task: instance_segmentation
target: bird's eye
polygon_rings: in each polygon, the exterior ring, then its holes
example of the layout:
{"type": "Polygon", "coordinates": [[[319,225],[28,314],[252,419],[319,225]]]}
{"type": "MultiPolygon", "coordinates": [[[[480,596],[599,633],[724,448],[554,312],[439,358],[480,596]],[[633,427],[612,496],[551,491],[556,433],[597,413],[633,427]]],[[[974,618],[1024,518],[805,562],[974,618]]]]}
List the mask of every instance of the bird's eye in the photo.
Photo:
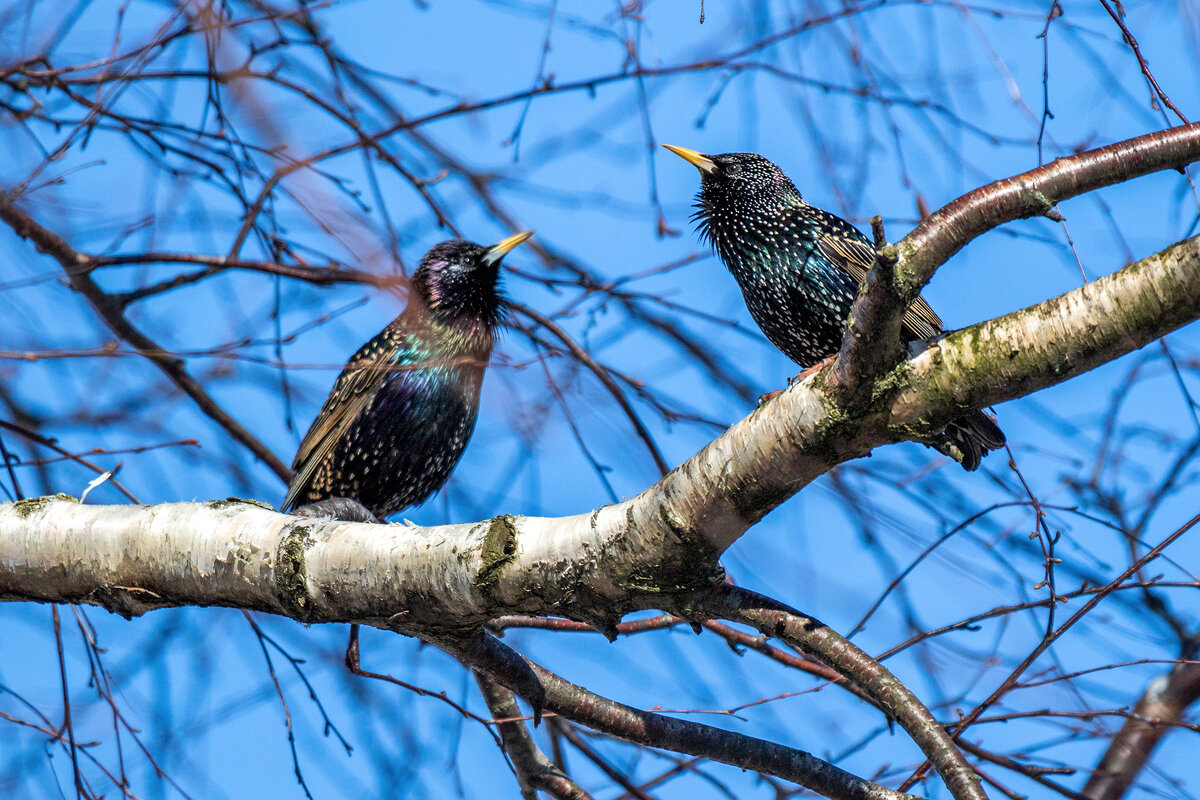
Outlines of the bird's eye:
{"type": "Polygon", "coordinates": [[[726,174],[731,175],[736,175],[740,173],[741,169],[741,165],[735,162],[727,165],[725,169],[726,174]]]}

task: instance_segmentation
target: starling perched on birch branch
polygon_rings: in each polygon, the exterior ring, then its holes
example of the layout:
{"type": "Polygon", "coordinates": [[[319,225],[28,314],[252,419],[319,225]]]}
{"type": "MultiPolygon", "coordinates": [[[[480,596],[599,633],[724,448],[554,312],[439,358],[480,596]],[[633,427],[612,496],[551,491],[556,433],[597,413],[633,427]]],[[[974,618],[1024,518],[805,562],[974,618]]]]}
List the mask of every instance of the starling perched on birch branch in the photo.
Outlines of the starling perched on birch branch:
{"type": "MultiPolygon", "coordinates": [[[[838,353],[860,284],[864,282],[875,258],[873,245],[858,229],[839,217],[806,203],[792,182],[775,164],[755,153],[703,154],[686,148],[663,145],[700,169],[701,184],[695,217],[702,236],[710,242],[740,286],[751,315],[770,341],[796,363],[806,368],[838,353]]],[[[961,463],[966,470],[977,469],[983,455],[1006,444],[1004,434],[983,411],[974,411],[954,420],[926,443],[961,463]]],[[[902,329],[906,341],[933,338],[942,332],[942,320],[920,296],[905,312],[902,329]]]]}
{"type": "Polygon", "coordinates": [[[464,240],[447,241],[430,248],[413,275],[408,303],[403,313],[351,357],[298,449],[283,510],[307,504],[302,513],[364,520],[379,519],[408,506],[419,504],[444,484],[460,458],[475,427],[482,379],[491,354],[495,330],[504,313],[498,270],[503,256],[533,234],[524,231],[487,248],[464,240]]]}

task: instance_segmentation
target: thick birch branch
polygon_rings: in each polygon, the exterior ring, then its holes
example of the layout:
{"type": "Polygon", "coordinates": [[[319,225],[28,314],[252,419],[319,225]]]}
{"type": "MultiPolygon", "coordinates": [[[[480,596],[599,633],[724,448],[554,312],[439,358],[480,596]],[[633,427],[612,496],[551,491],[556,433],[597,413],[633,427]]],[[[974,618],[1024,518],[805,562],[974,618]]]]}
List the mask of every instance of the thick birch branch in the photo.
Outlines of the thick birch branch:
{"type": "MultiPolygon", "coordinates": [[[[540,713],[543,708],[618,736],[777,775],[834,797],[893,800],[912,797],[865,781],[801,751],[695,723],[633,709],[588,692],[527,661],[473,626],[488,616],[496,574],[512,563],[489,557],[517,544],[515,519],[502,517],[488,523],[424,528],[294,518],[242,501],[150,506],[83,506],[61,496],[0,505],[0,600],[53,600],[92,603],[129,616],[162,605],[224,605],[283,614],[308,622],[356,620],[426,638],[520,693],[540,713]],[[482,607],[455,609],[453,603],[474,595],[482,607]]],[[[586,546],[579,565],[559,564],[561,571],[578,576],[586,571],[586,546]]],[[[508,599],[514,607],[525,607],[518,597],[508,599]]]]}
{"type": "Polygon", "coordinates": [[[1038,215],[1063,220],[1055,207],[1060,201],[1161,170],[1182,170],[1200,158],[1200,122],[1145,135],[1067,157],[1010,178],[997,181],[967,193],[926,217],[914,230],[894,245],[887,245],[878,218],[872,220],[877,251],[876,262],[856,299],[834,374],[839,396],[852,404],[869,395],[870,389],[880,373],[898,362],[902,315],[937,269],[974,238],[1005,223],[1038,215]]]}
{"type": "Polygon", "coordinates": [[[1200,317],[1200,237],[1194,237],[1072,291],[1014,313],[953,332],[901,367],[913,369],[909,381],[891,407],[892,423],[906,427],[924,418],[941,420],[944,407],[977,408],[1024,395],[1085,372],[1143,346],[1200,317]]]}

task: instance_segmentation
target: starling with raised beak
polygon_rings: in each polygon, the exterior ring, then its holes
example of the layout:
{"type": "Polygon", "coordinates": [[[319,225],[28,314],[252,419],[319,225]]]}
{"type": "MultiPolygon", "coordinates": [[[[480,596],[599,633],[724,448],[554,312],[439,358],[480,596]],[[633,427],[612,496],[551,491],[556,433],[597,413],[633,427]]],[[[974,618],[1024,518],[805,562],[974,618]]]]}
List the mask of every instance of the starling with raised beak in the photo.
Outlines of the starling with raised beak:
{"type": "Polygon", "coordinates": [[[505,312],[499,281],[499,265],[506,254],[533,234],[524,231],[487,248],[461,239],[437,244],[424,255],[412,278],[408,304],[402,314],[352,355],[299,447],[293,466],[294,473],[282,510],[300,506],[299,513],[365,521],[381,520],[397,510],[421,503],[445,483],[463,453],[476,423],[482,379],[492,351],[495,332],[505,312]]]}

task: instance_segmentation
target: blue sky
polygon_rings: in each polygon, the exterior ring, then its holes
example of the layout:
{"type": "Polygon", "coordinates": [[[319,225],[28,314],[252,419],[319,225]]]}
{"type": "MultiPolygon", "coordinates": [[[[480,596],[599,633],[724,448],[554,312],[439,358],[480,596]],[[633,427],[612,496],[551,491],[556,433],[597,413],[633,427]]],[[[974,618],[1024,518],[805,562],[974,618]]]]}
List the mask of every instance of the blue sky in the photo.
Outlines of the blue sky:
{"type": "MultiPolygon", "coordinates": [[[[336,3],[313,12],[341,51],[371,71],[407,119],[518,93],[546,80],[597,84],[443,118],[385,142],[469,238],[488,244],[510,233],[453,170],[444,177],[428,140],[492,180],[496,201],[543,246],[634,293],[636,304],[674,322],[727,362],[751,395],[779,387],[796,368],[759,335],[729,274],[699,243],[688,220],[698,175],[658,142],[713,152],[757,150],[785,168],[809,201],[858,223],[879,212],[894,240],[914,225],[920,199],[932,209],[981,184],[1035,167],[1047,67],[1044,160],[1164,127],[1133,57],[1099,4],[1068,4],[1042,40],[1049,4],[1013,1],[991,7],[943,3],[862,3],[862,11],[742,54],[749,44],[841,8],[834,3],[709,3],[701,26],[698,3],[646,3],[637,18],[608,3],[336,3]],[[735,54],[737,67],[601,80],[629,70],[630,41],[642,66],[662,70],[735,54]],[[656,197],[673,236],[659,236],[656,197]]],[[[806,489],[749,532],[723,559],[732,577],[849,631],[901,569],[950,528],[988,505],[1023,499],[1016,476],[997,455],[968,477],[917,444],[889,446],[806,489]]],[[[256,639],[239,613],[225,610],[162,611],[129,623],[93,609],[86,612],[123,683],[129,716],[191,797],[299,797],[277,701],[256,639]]],[[[287,462],[345,358],[403,308],[397,295],[350,284],[326,289],[236,272],[134,305],[129,316],[169,347],[189,352],[188,367],[235,417],[287,462]]],[[[573,514],[637,492],[656,479],[656,467],[607,392],[585,371],[509,331],[489,371],[478,430],[450,485],[429,503],[401,515],[421,523],[465,521],[500,513],[573,514]],[[566,411],[546,383],[548,374],[563,391],[566,411]]],[[[260,621],[295,656],[356,751],[351,758],[328,736],[297,675],[274,653],[314,796],[456,797],[515,787],[488,735],[441,704],[390,687],[347,684],[339,665],[344,629],[260,621]]],[[[284,487],[135,356],[0,361],[0,381],[69,450],[140,447],[194,436],[199,444],[96,458],[148,503],[247,495],[278,503],[284,487]]],[[[950,327],[962,327],[1046,299],[1106,273],[1196,232],[1196,193],[1180,175],[1159,174],[1063,203],[1066,228],[1042,219],[1015,223],[979,238],[940,270],[925,294],[950,327]]],[[[1155,346],[1071,382],[996,408],[1022,473],[1043,502],[1095,511],[1100,501],[1086,487],[1112,395],[1137,363],[1143,377],[1124,400],[1117,438],[1126,456],[1095,484],[1136,509],[1196,431],[1181,385],[1196,392],[1196,332],[1187,329],[1169,340],[1180,378],[1155,346]]],[[[211,175],[179,176],[154,167],[117,132],[101,129],[45,169],[25,207],[76,246],[94,252],[228,252],[242,209],[211,175]]],[[[633,323],[618,302],[558,284],[570,271],[521,247],[507,259],[510,296],[555,318],[595,356],[669,408],[702,421],[666,420],[652,401],[630,395],[672,466],[753,407],[662,336],[633,323]]],[[[719,710],[813,685],[753,654],[735,658],[717,638],[672,630],[607,644],[597,636],[514,631],[505,640],[572,680],[633,706],[719,710]]],[[[412,267],[429,246],[449,236],[408,181],[352,152],[290,178],[275,202],[281,233],[316,263],[328,259],[380,273],[412,267]]],[[[1037,598],[1041,567],[1027,508],[995,511],[923,562],[855,640],[874,653],[908,638],[911,619],[931,628],[992,607],[1037,598]]],[[[853,702],[826,689],[703,720],[808,749],[861,774],[918,761],[914,748],[853,702]]],[[[38,353],[103,347],[112,337],[35,250],[0,230],[0,349],[38,353]]],[[[1000,621],[888,662],[943,717],[984,697],[1005,670],[986,656],[1028,652],[1046,623],[1037,612],[1000,621]]],[[[257,82],[218,87],[239,137],[300,158],[353,139],[298,93],[257,82]]],[[[49,36],[54,22],[16,2],[1,10],[0,65],[50,50],[54,66],[100,60],[114,48],[115,8],[81,3],[61,36],[49,36]]],[[[1195,10],[1180,2],[1129,3],[1128,24],[1171,100],[1197,117],[1195,10]]],[[[1169,630],[1115,597],[1110,615],[1068,635],[1040,668],[1069,670],[1175,654],[1169,630]]],[[[0,682],[42,708],[55,709],[60,688],[47,607],[0,608],[0,682]]],[[[430,647],[368,631],[371,666],[483,709],[460,668],[430,647]]],[[[1078,694],[1058,685],[1012,693],[1008,710],[1125,706],[1160,667],[1146,664],[1081,678],[1078,694]]],[[[222,131],[200,80],[136,83],[112,102],[127,113],[222,131]]],[[[1051,515],[1067,570],[1110,577],[1128,560],[1121,537],[1065,510],[1051,515]]],[[[1099,751],[1063,726],[1025,721],[987,732],[989,746],[1087,766],[1099,751]]],[[[56,797],[70,775],[61,753],[48,760],[36,735],[12,727],[0,729],[26,797],[56,797]]],[[[23,181],[70,130],[4,121],[3,185],[23,181]]],[[[1190,733],[1168,738],[1148,787],[1191,797],[1200,779],[1184,759],[1190,733]]],[[[111,723],[89,697],[78,632],[67,637],[72,691],[105,756],[112,757],[111,723]]],[[[1143,535],[1154,543],[1195,513],[1195,465],[1191,466],[1143,535]]],[[[322,99],[337,96],[319,53],[296,45],[282,74],[322,99]]],[[[160,4],[132,3],[120,21],[122,48],[148,41],[167,17],[160,4]]],[[[104,270],[107,291],[135,289],[176,273],[169,265],[104,270]]],[[[44,488],[32,467],[19,472],[27,486],[80,494],[92,473],[58,463],[44,488]]],[[[195,36],[155,57],[154,69],[202,69],[205,53],[195,36]]],[[[1178,581],[1199,553],[1187,540],[1153,568],[1178,581]]],[[[666,787],[661,796],[715,796],[712,784],[692,776],[666,787]]],[[[710,772],[749,797],[771,792],[729,768],[710,772]]],[[[139,797],[178,797],[137,763],[139,797]]],[[[245,38],[224,37],[217,63],[228,67],[246,57],[245,38]]],[[[349,87],[368,131],[393,121],[349,87]]],[[[39,96],[2,86],[0,98],[21,109],[39,96]]],[[[124,502],[110,486],[100,486],[88,502],[124,502]]],[[[242,255],[264,257],[261,240],[250,237],[242,255]]],[[[233,180],[256,193],[262,180],[246,174],[233,180]]],[[[612,749],[614,759],[630,767],[632,750],[612,749]]]]}

